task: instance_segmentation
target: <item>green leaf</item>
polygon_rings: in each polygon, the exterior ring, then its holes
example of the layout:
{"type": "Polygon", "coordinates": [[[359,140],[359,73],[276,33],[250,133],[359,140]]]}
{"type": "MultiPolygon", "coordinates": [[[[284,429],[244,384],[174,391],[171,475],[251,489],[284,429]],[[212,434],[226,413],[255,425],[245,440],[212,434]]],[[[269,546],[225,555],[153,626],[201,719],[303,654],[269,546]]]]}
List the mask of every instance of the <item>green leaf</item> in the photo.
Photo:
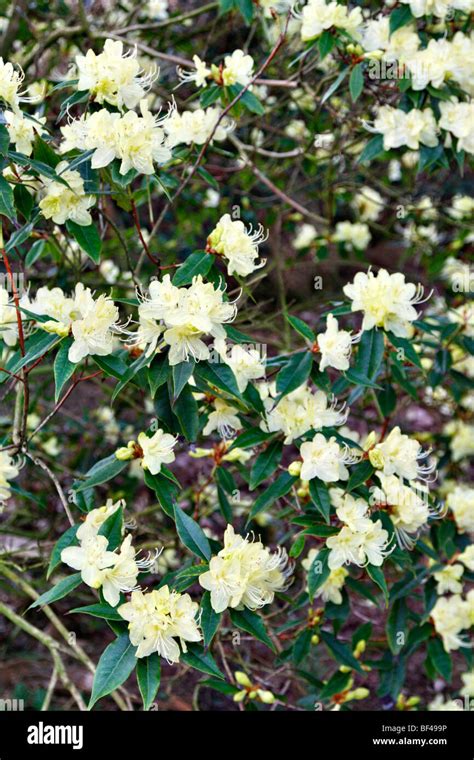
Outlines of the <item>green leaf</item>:
{"type": "Polygon", "coordinates": [[[11,235],[8,241],[5,246],[5,249],[7,253],[14,251],[15,248],[17,248],[25,242],[30,236],[34,228],[35,220],[29,222],[18,229],[11,235]]]}
{"type": "Polygon", "coordinates": [[[230,367],[223,363],[216,363],[200,362],[196,365],[195,374],[195,378],[208,385],[212,388],[215,387],[233,396],[241,397],[235,377],[230,367]]]}
{"type": "Polygon", "coordinates": [[[261,494],[259,496],[254,503],[248,518],[248,522],[254,518],[257,514],[266,509],[278,499],[287,494],[291,489],[297,478],[293,477],[287,472],[283,472],[272,485],[261,494]]]}
{"type": "Polygon", "coordinates": [[[227,523],[231,523],[233,515],[231,505],[228,499],[225,490],[218,482],[217,487],[217,494],[219,507],[227,523]]]}
{"type": "Polygon", "coordinates": [[[113,377],[120,380],[125,374],[128,368],[124,361],[118,356],[113,354],[105,356],[93,356],[92,359],[99,368],[103,370],[106,376],[113,377]]]}
{"type": "Polygon", "coordinates": [[[207,86],[201,93],[200,96],[200,104],[201,108],[207,108],[220,99],[220,96],[223,91],[221,87],[217,85],[207,86]]]}
{"type": "Polygon", "coordinates": [[[384,152],[383,135],[379,134],[371,139],[365,146],[363,150],[357,160],[358,163],[368,162],[379,156],[380,154],[384,152]]]}
{"type": "Polygon", "coordinates": [[[77,366],[77,365],[69,361],[68,356],[69,349],[73,341],[72,337],[67,337],[61,344],[55,358],[54,365],[55,393],[55,402],[57,402],[60,396],[61,391],[65,384],[73,374],[77,366]]]}
{"type": "MultiPolygon", "coordinates": [[[[7,363],[6,368],[11,372],[16,373],[25,366],[33,362],[40,357],[46,354],[54,345],[60,341],[59,336],[41,331],[38,331],[25,341],[25,354],[23,357],[20,352],[16,353],[7,363]]],[[[3,380],[8,375],[4,375],[3,380]]]]}
{"type": "Polygon", "coordinates": [[[137,660],[136,672],[137,680],[143,703],[143,710],[148,711],[153,703],[158,692],[161,678],[161,664],[159,655],[155,652],[148,656],[137,660]]]}
{"type": "Polygon", "coordinates": [[[399,356],[401,352],[402,357],[399,361],[408,361],[420,369],[423,369],[420,357],[415,350],[411,342],[406,339],[395,336],[392,332],[387,332],[387,336],[390,342],[397,350],[399,356]]]}
{"type": "Polygon", "coordinates": [[[336,79],[324,94],[321,99],[321,105],[325,103],[336,91],[339,87],[347,75],[349,71],[349,67],[348,67],[341,71],[336,79]]]}
{"type": "Polygon", "coordinates": [[[345,665],[361,673],[363,673],[362,667],[356,658],[352,654],[349,648],[346,644],[339,641],[331,633],[322,630],[320,633],[321,638],[324,642],[338,663],[345,665]]]}
{"type": "Polygon", "coordinates": [[[362,62],[356,65],[352,70],[350,75],[349,84],[349,88],[352,101],[355,103],[361,94],[364,86],[364,63],[362,62]]]}
{"type": "Polygon", "coordinates": [[[0,215],[4,216],[11,220],[15,220],[16,216],[14,202],[14,197],[12,188],[2,175],[0,175],[0,215]]]}
{"type": "Polygon", "coordinates": [[[310,628],[305,628],[296,638],[293,648],[293,661],[297,666],[307,656],[310,650],[311,646],[311,641],[313,634],[313,630],[310,628]]]}
{"type": "Polygon", "coordinates": [[[10,141],[10,136],[8,130],[4,124],[0,124],[0,156],[6,156],[9,147],[10,141]]]}
{"type": "Polygon", "coordinates": [[[291,547],[289,554],[290,557],[295,559],[300,556],[304,549],[305,545],[305,537],[304,533],[301,533],[295,537],[295,540],[291,547]]]}
{"type": "Polygon", "coordinates": [[[445,154],[444,153],[444,146],[440,142],[437,146],[431,147],[420,145],[420,155],[417,172],[419,173],[428,169],[438,164],[445,154]]]}
{"type": "Polygon", "coordinates": [[[192,359],[191,361],[185,361],[173,366],[171,371],[173,390],[173,394],[172,403],[174,403],[181,393],[193,373],[195,367],[195,363],[192,359]]]}
{"type": "Polygon", "coordinates": [[[181,654],[181,661],[201,672],[219,678],[224,679],[225,677],[218,667],[214,659],[210,653],[203,650],[202,646],[195,644],[187,644],[188,651],[181,654]]]}
{"type": "Polygon", "coordinates": [[[388,593],[388,588],[385,579],[384,575],[383,570],[379,567],[369,564],[366,568],[367,572],[369,576],[373,581],[382,591],[387,605],[389,596],[388,593]]]}
{"type": "Polygon", "coordinates": [[[119,545],[121,543],[123,530],[123,507],[121,506],[113,512],[105,521],[101,526],[98,532],[99,535],[105,536],[108,540],[108,550],[111,551],[115,550],[119,545]]]}
{"type": "Polygon", "coordinates": [[[127,369],[125,373],[115,387],[112,396],[112,402],[116,399],[119,394],[133,379],[141,369],[145,367],[150,361],[152,357],[147,357],[146,352],[143,352],[127,369]]]}
{"type": "Polygon", "coordinates": [[[155,357],[149,366],[147,372],[151,395],[154,399],[157,389],[166,383],[171,370],[166,357],[162,358],[155,357]]]}
{"type": "Polygon", "coordinates": [[[399,599],[393,605],[388,616],[386,626],[386,633],[388,642],[391,650],[394,655],[398,655],[403,648],[406,641],[407,629],[407,607],[404,599],[399,599]]]}
{"type": "Polygon", "coordinates": [[[318,43],[318,47],[321,61],[330,53],[334,46],[336,42],[336,38],[329,30],[325,30],[319,38],[318,43]]]}
{"type": "Polygon", "coordinates": [[[43,254],[46,244],[46,239],[41,239],[34,242],[30,248],[26,256],[25,261],[25,267],[29,267],[33,265],[36,261],[40,259],[43,254]]]}
{"type": "Polygon", "coordinates": [[[236,4],[247,25],[251,24],[254,16],[254,8],[252,0],[236,0],[236,4]]]}
{"type": "Polygon", "coordinates": [[[65,531],[65,532],[55,544],[52,551],[47,571],[46,578],[49,579],[50,575],[59,564],[61,564],[61,554],[62,550],[70,546],[77,545],[78,543],[76,536],[77,531],[79,527],[78,525],[73,525],[65,531]]]}
{"type": "Polygon", "coordinates": [[[174,519],[174,509],[176,497],[176,487],[165,477],[161,473],[157,475],[152,475],[147,471],[145,471],[144,476],[146,485],[154,491],[161,506],[166,515],[174,519]]]}
{"type": "Polygon", "coordinates": [[[179,507],[175,505],[174,513],[177,531],[181,541],[191,552],[205,560],[209,560],[213,556],[208,539],[198,524],[179,507]]]}
{"type": "Polygon", "coordinates": [[[343,374],[353,385],[367,387],[381,390],[382,387],[368,378],[359,373],[355,369],[350,368],[343,374]]]}
{"type": "Polygon", "coordinates": [[[299,334],[312,343],[315,343],[316,337],[314,333],[308,325],[302,320],[296,317],[291,315],[287,315],[287,320],[289,323],[299,334]]]}
{"type": "Polygon", "coordinates": [[[77,573],[63,579],[33,602],[28,609],[32,609],[41,606],[53,603],[64,597],[76,588],[82,583],[81,573],[77,573]]]}
{"type": "Polygon", "coordinates": [[[313,354],[309,351],[303,351],[292,356],[286,365],[280,371],[277,376],[276,383],[276,389],[279,394],[278,401],[283,397],[299,387],[305,383],[310,375],[313,363],[313,354]]]}
{"type": "Polygon", "coordinates": [[[246,608],[240,611],[233,609],[229,610],[232,623],[239,628],[245,631],[264,644],[269,647],[272,651],[277,652],[274,643],[268,634],[262,619],[258,614],[246,608]]]}
{"type": "Polygon", "coordinates": [[[212,174],[203,167],[201,165],[195,172],[200,175],[208,185],[210,185],[214,190],[219,190],[219,184],[212,174]]]}
{"type": "Polygon", "coordinates": [[[61,160],[61,159],[45,140],[44,140],[37,134],[34,141],[34,159],[49,166],[54,169],[61,160]]]}
{"type": "Polygon", "coordinates": [[[406,25],[412,21],[413,17],[410,7],[408,5],[404,5],[397,8],[390,14],[389,21],[389,26],[390,36],[401,27],[406,25]]]}
{"type": "Polygon", "coordinates": [[[337,671],[324,686],[319,695],[320,700],[325,700],[330,698],[336,694],[338,694],[347,689],[352,676],[351,673],[345,673],[337,671]]]}
{"type": "Polygon", "coordinates": [[[198,405],[192,391],[191,386],[187,385],[181,393],[175,402],[173,410],[179,422],[181,430],[187,441],[194,442],[197,438],[199,430],[199,422],[198,405]]]}
{"type": "Polygon", "coordinates": [[[23,216],[26,220],[30,220],[34,204],[34,198],[24,185],[16,185],[13,192],[14,196],[14,203],[17,209],[23,216]]]}
{"type": "Polygon", "coordinates": [[[375,469],[368,459],[363,462],[356,464],[349,478],[346,489],[349,492],[366,482],[373,474],[375,469]]]}
{"type": "Polygon", "coordinates": [[[384,417],[388,417],[393,414],[397,404],[397,396],[396,392],[393,387],[390,383],[383,383],[381,392],[377,396],[379,405],[381,410],[384,417]]]}
{"type": "Polygon", "coordinates": [[[452,678],[452,661],[450,655],[446,652],[440,639],[436,637],[430,639],[428,642],[428,653],[435,669],[441,676],[444,680],[450,683],[452,678]]]}
{"type": "Polygon", "coordinates": [[[76,482],[73,487],[74,491],[79,492],[101,485],[117,476],[129,463],[126,461],[121,461],[116,458],[115,453],[101,460],[94,465],[86,474],[83,482],[76,482]]]}
{"type": "Polygon", "coordinates": [[[265,450],[258,455],[253,464],[251,469],[249,485],[250,490],[254,490],[257,486],[269,477],[276,469],[282,457],[283,445],[280,440],[275,439],[267,446],[265,450]]]}
{"type": "Polygon", "coordinates": [[[79,225],[69,220],[66,224],[67,231],[71,234],[82,249],[92,260],[96,264],[100,264],[100,256],[102,244],[98,231],[95,225],[93,224],[86,226],[79,225]]]}
{"type": "Polygon", "coordinates": [[[214,256],[202,251],[198,251],[189,255],[181,266],[177,270],[173,278],[172,283],[177,287],[181,287],[190,284],[195,276],[199,275],[206,276],[214,261],[214,256]]]}
{"type": "Polygon", "coordinates": [[[357,354],[357,359],[353,370],[370,381],[374,381],[380,369],[382,363],[384,352],[384,335],[382,331],[374,329],[367,331],[363,331],[357,354]]]}
{"type": "Polygon", "coordinates": [[[240,448],[244,449],[251,448],[269,440],[272,436],[272,433],[267,433],[257,428],[252,428],[245,431],[238,436],[233,442],[229,450],[236,448],[240,448]]]}
{"type": "Polygon", "coordinates": [[[203,634],[203,638],[205,647],[209,646],[214,636],[217,631],[222,618],[222,613],[216,613],[212,608],[209,591],[205,591],[201,599],[200,609],[201,611],[200,620],[200,624],[203,634]]]}
{"type": "Polygon", "coordinates": [[[109,694],[125,682],[137,664],[136,649],[130,642],[128,633],[122,634],[105,649],[99,661],[95,675],[93,685],[92,692],[89,704],[90,710],[98,700],[109,694]]]}
{"type": "Polygon", "coordinates": [[[316,592],[325,581],[326,581],[330,574],[330,570],[328,564],[329,550],[326,548],[320,550],[312,563],[307,575],[308,593],[311,603],[313,600],[316,592]]]}
{"type": "Polygon", "coordinates": [[[329,491],[325,483],[317,478],[314,478],[309,481],[309,489],[311,498],[314,504],[323,517],[326,523],[329,524],[331,504],[329,495],[329,491]]]}
{"type": "Polygon", "coordinates": [[[75,608],[69,611],[68,614],[87,614],[91,616],[107,620],[122,621],[124,620],[118,612],[116,608],[114,608],[107,604],[98,603],[94,604],[75,608]]]}

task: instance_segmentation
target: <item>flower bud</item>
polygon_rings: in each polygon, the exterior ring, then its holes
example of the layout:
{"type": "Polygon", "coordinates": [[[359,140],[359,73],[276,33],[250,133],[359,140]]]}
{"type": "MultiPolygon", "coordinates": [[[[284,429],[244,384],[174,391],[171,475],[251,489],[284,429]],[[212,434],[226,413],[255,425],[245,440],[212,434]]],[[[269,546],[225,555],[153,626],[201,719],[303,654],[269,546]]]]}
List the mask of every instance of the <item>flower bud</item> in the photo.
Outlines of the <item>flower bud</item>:
{"type": "Polygon", "coordinates": [[[42,323],[41,328],[47,332],[50,333],[56,334],[62,337],[66,337],[69,333],[70,329],[69,325],[64,324],[60,322],[52,320],[47,321],[42,323]]]}
{"type": "Polygon", "coordinates": [[[249,687],[252,685],[250,680],[246,673],[240,671],[236,671],[234,675],[235,675],[235,679],[238,684],[242,686],[249,687]]]}
{"type": "Polygon", "coordinates": [[[345,696],[345,701],[357,700],[361,700],[367,698],[371,692],[367,688],[361,687],[352,691],[348,691],[345,696]]]}
{"type": "Polygon", "coordinates": [[[363,56],[364,59],[375,60],[381,60],[385,53],[385,51],[379,49],[370,52],[364,53],[363,56]]]}
{"type": "Polygon", "coordinates": [[[383,469],[385,461],[383,454],[380,450],[376,449],[371,449],[369,452],[369,458],[371,465],[377,469],[383,469]]]}
{"type": "Polygon", "coordinates": [[[298,477],[300,474],[302,465],[301,461],[294,460],[288,467],[288,471],[290,475],[294,477],[298,477]]]}
{"type": "Polygon", "coordinates": [[[376,434],[373,430],[367,437],[364,444],[364,451],[369,451],[377,442],[377,436],[376,434]]]}
{"type": "Polygon", "coordinates": [[[275,701],[275,697],[271,691],[265,690],[258,690],[258,696],[261,702],[262,702],[266,704],[273,704],[275,701]]]}
{"type": "Polygon", "coordinates": [[[115,451],[115,457],[120,461],[125,461],[133,459],[134,456],[132,447],[129,446],[125,447],[121,447],[115,451]]]}
{"type": "Polygon", "coordinates": [[[313,635],[311,638],[311,643],[312,645],[316,645],[319,643],[320,639],[320,638],[317,634],[313,634],[313,635]]]}

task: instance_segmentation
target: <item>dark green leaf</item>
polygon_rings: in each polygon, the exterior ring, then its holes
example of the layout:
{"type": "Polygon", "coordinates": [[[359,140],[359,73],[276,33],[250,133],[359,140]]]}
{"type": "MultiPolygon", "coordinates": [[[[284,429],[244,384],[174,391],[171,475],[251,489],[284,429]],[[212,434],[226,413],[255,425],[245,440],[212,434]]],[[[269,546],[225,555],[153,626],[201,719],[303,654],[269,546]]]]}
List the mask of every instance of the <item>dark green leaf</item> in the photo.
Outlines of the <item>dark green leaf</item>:
{"type": "Polygon", "coordinates": [[[205,534],[197,523],[179,507],[175,504],[175,518],[177,531],[181,541],[190,551],[205,560],[209,560],[212,554],[209,542],[205,534]]]}
{"type": "Polygon", "coordinates": [[[190,284],[195,276],[200,275],[205,276],[208,272],[214,260],[214,256],[203,251],[197,251],[197,252],[190,254],[185,261],[177,270],[172,281],[176,287],[181,287],[190,284]]]}
{"type": "Polygon", "coordinates": [[[230,609],[230,616],[233,624],[245,631],[264,644],[269,647],[272,651],[276,651],[275,645],[269,636],[261,617],[256,613],[246,608],[241,611],[230,609]]]}
{"type": "Polygon", "coordinates": [[[81,584],[82,580],[80,573],[76,573],[63,579],[33,602],[28,609],[32,609],[41,606],[53,603],[63,598],[81,584]]]}
{"type": "Polygon", "coordinates": [[[125,682],[137,664],[136,649],[130,642],[128,633],[122,634],[106,648],[101,657],[98,664],[94,679],[91,698],[89,704],[89,710],[100,699],[109,694],[125,682]]]}
{"type": "Polygon", "coordinates": [[[155,652],[148,656],[137,660],[136,672],[137,680],[143,703],[143,707],[145,711],[149,710],[158,692],[161,678],[161,664],[159,655],[155,652]]]}
{"type": "Polygon", "coordinates": [[[75,239],[84,252],[91,258],[94,263],[98,264],[100,261],[100,255],[102,243],[97,229],[95,225],[83,226],[79,225],[69,220],[66,225],[68,231],[75,239]]]}

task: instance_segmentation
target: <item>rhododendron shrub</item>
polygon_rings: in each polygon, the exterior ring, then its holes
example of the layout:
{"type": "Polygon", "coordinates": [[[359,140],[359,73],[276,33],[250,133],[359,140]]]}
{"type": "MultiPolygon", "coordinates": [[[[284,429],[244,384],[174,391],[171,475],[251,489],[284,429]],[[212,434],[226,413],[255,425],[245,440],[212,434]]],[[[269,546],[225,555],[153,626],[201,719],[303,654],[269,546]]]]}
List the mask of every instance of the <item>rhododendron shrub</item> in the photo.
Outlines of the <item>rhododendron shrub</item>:
{"type": "MultiPolygon", "coordinates": [[[[31,707],[71,709],[371,710],[462,709],[474,695],[474,668],[470,634],[474,619],[474,277],[473,270],[474,36],[470,25],[473,1],[325,2],[254,1],[114,3],[99,0],[50,8],[39,2],[24,19],[13,2],[1,17],[0,68],[0,208],[1,240],[0,327],[1,439],[0,456],[0,610],[5,660],[22,661],[20,685],[31,707]],[[53,674],[38,703],[34,659],[53,674]]],[[[15,690],[6,673],[2,694],[15,690]]]]}

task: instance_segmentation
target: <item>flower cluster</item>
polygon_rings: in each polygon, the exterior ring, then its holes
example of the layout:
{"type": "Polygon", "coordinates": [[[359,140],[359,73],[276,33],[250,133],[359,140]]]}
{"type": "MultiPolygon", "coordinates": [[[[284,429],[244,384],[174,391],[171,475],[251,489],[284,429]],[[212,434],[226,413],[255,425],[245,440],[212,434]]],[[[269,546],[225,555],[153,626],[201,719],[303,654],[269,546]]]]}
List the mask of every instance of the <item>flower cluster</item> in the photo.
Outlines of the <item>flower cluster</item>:
{"type": "Polygon", "coordinates": [[[206,250],[223,256],[227,261],[227,271],[229,275],[235,274],[246,277],[265,264],[265,260],[258,264],[255,262],[259,255],[258,246],[267,239],[261,225],[254,233],[251,227],[248,232],[241,220],[232,220],[230,214],[225,214],[219,221],[217,225],[208,237],[206,250]]]}
{"type": "Polygon", "coordinates": [[[446,653],[468,645],[467,637],[461,633],[465,629],[470,628],[474,623],[474,591],[472,590],[467,594],[464,600],[460,594],[454,594],[448,597],[444,596],[438,598],[431,612],[431,616],[437,633],[441,636],[446,653]]]}
{"type": "Polygon", "coordinates": [[[343,526],[337,535],[329,537],[326,541],[326,545],[329,550],[328,565],[331,570],[336,570],[346,564],[352,563],[362,567],[368,564],[376,566],[381,566],[385,558],[392,550],[388,548],[390,541],[388,532],[383,528],[381,520],[372,521],[368,514],[368,506],[364,499],[356,498],[350,494],[346,494],[340,489],[331,489],[331,497],[336,506],[336,513],[343,526]]]}
{"type": "Polygon", "coordinates": [[[64,153],[74,149],[92,151],[91,164],[93,169],[107,167],[115,158],[120,160],[120,174],[125,175],[131,170],[144,174],[153,174],[155,163],[161,166],[171,159],[171,149],[165,144],[165,134],[163,126],[168,116],[160,119],[149,112],[146,100],[141,100],[140,105],[140,116],[134,111],[129,111],[123,115],[103,109],[72,121],[61,129],[63,140],[59,149],[64,153]]]}
{"type": "Polygon", "coordinates": [[[423,286],[405,282],[405,276],[400,273],[390,274],[384,269],[380,269],[377,274],[369,270],[367,274],[361,271],[356,274],[353,282],[344,286],[343,290],[346,296],[352,300],[351,311],[362,311],[364,315],[362,326],[362,330],[369,330],[375,327],[381,327],[385,330],[392,331],[397,337],[410,337],[413,331],[411,324],[419,316],[414,306],[423,302],[423,286]]]}
{"type": "Polygon", "coordinates": [[[167,145],[170,149],[180,144],[189,145],[203,145],[209,141],[223,141],[234,128],[233,122],[227,117],[222,118],[222,111],[217,107],[210,107],[205,109],[201,108],[180,113],[174,108],[162,125],[167,133],[167,145]]]}
{"type": "Polygon", "coordinates": [[[344,403],[339,408],[336,399],[331,399],[321,390],[313,392],[308,385],[302,385],[279,400],[279,394],[274,383],[261,387],[260,392],[264,399],[266,415],[260,426],[264,430],[270,432],[283,432],[285,436],[284,443],[289,444],[311,430],[318,431],[325,427],[331,427],[343,425],[347,419],[350,410],[344,408],[344,403]]]}
{"type": "Polygon", "coordinates": [[[337,29],[343,30],[356,39],[359,37],[363,21],[362,10],[358,7],[349,10],[346,6],[338,3],[332,0],[328,3],[324,0],[309,0],[301,12],[301,37],[303,41],[310,41],[321,35],[324,31],[333,27],[337,29]]]}
{"type": "Polygon", "coordinates": [[[62,161],[56,167],[56,173],[59,178],[43,177],[44,187],[44,194],[38,205],[45,219],[50,219],[57,224],[63,224],[68,220],[82,226],[90,226],[93,220],[88,209],[95,204],[95,197],[86,193],[84,187],[84,181],[79,172],[75,170],[69,170],[67,161],[62,161]]]}
{"type": "Polygon", "coordinates": [[[35,301],[28,308],[35,314],[50,317],[51,320],[39,322],[38,325],[45,330],[63,337],[71,334],[73,338],[68,354],[69,361],[77,363],[89,355],[98,355],[102,356],[110,354],[113,349],[114,332],[118,322],[118,310],[113,301],[109,297],[102,294],[95,300],[91,291],[79,282],[72,296],[66,296],[60,287],[51,288],[43,287],[38,290],[35,301]]]}
{"type": "Polygon", "coordinates": [[[69,546],[61,551],[61,561],[76,570],[80,571],[83,582],[95,589],[101,588],[105,600],[113,607],[117,606],[122,592],[129,592],[136,588],[136,583],[139,572],[150,567],[155,559],[136,560],[136,552],[131,543],[132,539],[131,533],[125,537],[118,551],[112,551],[108,549],[109,542],[106,536],[100,534],[100,529],[108,518],[122,506],[122,502],[114,503],[110,502],[102,508],[95,509],[88,513],[85,521],[79,528],[76,535],[79,541],[79,546],[69,546]]]}
{"type": "Polygon", "coordinates": [[[129,623],[128,629],[132,645],[137,647],[136,658],[142,658],[156,652],[169,663],[179,662],[181,651],[187,652],[186,641],[197,642],[202,638],[196,620],[198,604],[192,601],[188,594],[181,594],[170,590],[166,584],[159,589],[144,593],[139,590],[133,591],[130,601],[121,605],[118,609],[119,615],[129,623]]]}
{"type": "Polygon", "coordinates": [[[310,480],[314,478],[318,478],[327,484],[341,480],[348,480],[349,476],[348,466],[356,463],[359,459],[358,455],[351,451],[347,445],[340,445],[333,436],[327,439],[321,433],[317,433],[311,441],[305,441],[300,448],[300,454],[302,458],[301,475],[302,480],[310,480]]]}
{"type": "Polygon", "coordinates": [[[287,568],[288,559],[284,549],[280,549],[273,554],[259,541],[252,541],[235,534],[233,527],[228,524],[224,536],[224,548],[215,556],[211,558],[208,571],[199,576],[199,582],[202,587],[210,592],[212,608],[219,613],[229,607],[240,609],[246,607],[251,610],[257,609],[273,601],[275,593],[285,589],[291,568],[287,568]]]}
{"type": "Polygon", "coordinates": [[[136,49],[124,53],[123,42],[106,39],[102,52],[96,55],[92,49],[88,50],[86,55],[77,55],[75,61],[79,76],[77,83],[77,90],[82,91],[86,90],[90,92],[94,100],[99,103],[108,103],[121,109],[125,106],[132,110],[142,99],[158,74],[155,69],[148,74],[141,72],[136,49]]]}
{"type": "Polygon", "coordinates": [[[242,86],[246,86],[251,82],[254,63],[253,58],[240,49],[235,49],[231,55],[226,55],[223,62],[220,66],[212,65],[210,69],[205,61],[201,60],[197,55],[193,55],[193,62],[195,67],[195,71],[186,71],[179,69],[177,70],[182,81],[190,82],[194,80],[196,87],[206,87],[208,78],[220,85],[227,86],[238,84],[242,86]]]}
{"type": "Polygon", "coordinates": [[[160,474],[162,464],[169,464],[175,460],[175,455],[173,450],[177,442],[177,438],[165,432],[159,428],[150,438],[144,431],[138,435],[137,442],[129,441],[126,447],[119,448],[116,452],[116,458],[123,462],[132,459],[139,459],[143,469],[148,471],[153,475],[160,474]]]}
{"type": "Polygon", "coordinates": [[[352,336],[352,333],[344,330],[339,330],[338,321],[331,313],[327,316],[326,331],[317,335],[316,340],[321,356],[319,367],[321,372],[327,367],[332,367],[341,371],[349,369],[352,346],[359,338],[359,336],[352,336]]]}
{"type": "Polygon", "coordinates": [[[207,359],[209,355],[209,348],[203,341],[203,337],[225,338],[224,324],[232,321],[236,313],[236,304],[224,300],[224,291],[215,289],[211,283],[205,283],[201,275],[194,277],[190,287],[177,287],[171,283],[170,275],[165,275],[162,281],[151,281],[149,288],[149,298],[143,300],[139,307],[140,326],[135,338],[138,344],[148,344],[150,353],[156,350],[158,340],[162,337],[165,345],[171,346],[168,357],[171,366],[187,360],[190,356],[197,361],[207,359]]]}

